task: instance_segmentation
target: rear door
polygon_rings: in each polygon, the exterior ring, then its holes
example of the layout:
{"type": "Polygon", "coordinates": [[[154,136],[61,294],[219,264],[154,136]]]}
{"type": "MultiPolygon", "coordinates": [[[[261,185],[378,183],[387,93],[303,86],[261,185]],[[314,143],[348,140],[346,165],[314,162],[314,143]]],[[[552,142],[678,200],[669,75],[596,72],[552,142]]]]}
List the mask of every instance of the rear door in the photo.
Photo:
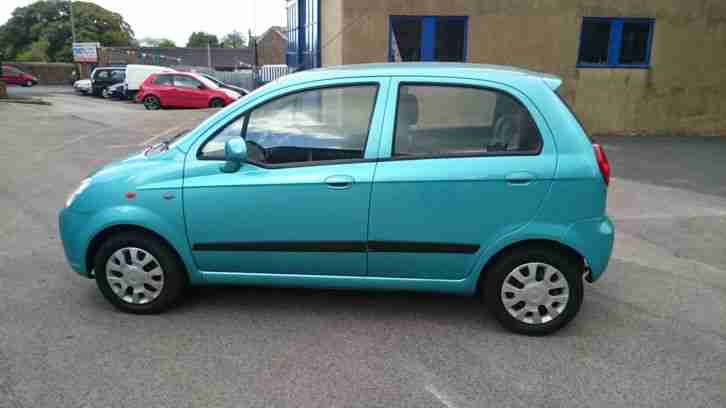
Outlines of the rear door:
{"type": "Polygon", "coordinates": [[[157,92],[163,106],[169,106],[167,107],[177,106],[176,103],[177,94],[174,87],[173,82],[173,76],[168,74],[157,74],[151,82],[151,85],[156,92],[157,92]]]}
{"type": "Polygon", "coordinates": [[[472,80],[442,80],[414,77],[394,79],[386,115],[387,119],[381,146],[381,160],[377,166],[372,194],[369,236],[369,274],[374,276],[443,279],[463,279],[477,261],[477,254],[501,236],[523,226],[533,218],[551,183],[556,164],[555,148],[544,121],[525,96],[514,89],[496,84],[472,80]]]}

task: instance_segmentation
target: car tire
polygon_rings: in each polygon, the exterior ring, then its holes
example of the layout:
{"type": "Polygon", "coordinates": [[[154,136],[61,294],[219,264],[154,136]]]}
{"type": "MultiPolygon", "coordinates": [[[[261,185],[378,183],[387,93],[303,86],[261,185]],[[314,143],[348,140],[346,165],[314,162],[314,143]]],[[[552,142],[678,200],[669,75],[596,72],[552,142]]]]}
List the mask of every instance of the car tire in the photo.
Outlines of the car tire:
{"type": "Polygon", "coordinates": [[[538,245],[515,248],[498,257],[493,265],[487,268],[482,290],[487,305],[490,312],[502,326],[516,333],[534,336],[548,335],[562,328],[574,318],[580,309],[583,298],[583,277],[584,265],[582,260],[559,248],[538,245]]]}
{"type": "Polygon", "coordinates": [[[222,99],[218,98],[213,98],[210,102],[209,107],[212,108],[221,108],[225,106],[224,102],[222,99]]]}
{"type": "Polygon", "coordinates": [[[25,82],[25,86],[28,87],[32,87],[34,84],[34,82],[30,80],[29,80],[25,82]]]}
{"type": "Polygon", "coordinates": [[[111,96],[107,87],[104,87],[101,91],[101,96],[105,99],[110,99],[111,97],[111,96]]]}
{"type": "Polygon", "coordinates": [[[143,101],[144,107],[148,110],[158,110],[161,108],[161,104],[159,98],[153,95],[149,95],[145,97],[144,97],[143,101]]]}
{"type": "Polygon", "coordinates": [[[137,314],[152,314],[159,313],[175,305],[180,299],[188,284],[184,266],[174,251],[164,242],[148,234],[140,232],[122,232],[112,236],[101,245],[94,259],[94,267],[96,283],[103,296],[120,311],[137,314]]]}

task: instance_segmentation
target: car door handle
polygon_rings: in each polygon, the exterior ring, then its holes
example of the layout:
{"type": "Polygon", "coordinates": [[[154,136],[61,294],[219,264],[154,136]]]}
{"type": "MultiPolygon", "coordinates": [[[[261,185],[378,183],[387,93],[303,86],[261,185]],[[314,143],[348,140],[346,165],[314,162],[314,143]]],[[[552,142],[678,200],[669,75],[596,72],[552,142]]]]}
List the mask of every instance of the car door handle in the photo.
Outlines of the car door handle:
{"type": "Polygon", "coordinates": [[[505,178],[508,183],[514,185],[524,185],[528,184],[533,181],[537,178],[535,174],[528,172],[516,172],[508,174],[505,178]]]}
{"type": "Polygon", "coordinates": [[[346,175],[334,175],[327,177],[324,181],[330,189],[349,189],[354,182],[354,178],[350,176],[346,175]]]}

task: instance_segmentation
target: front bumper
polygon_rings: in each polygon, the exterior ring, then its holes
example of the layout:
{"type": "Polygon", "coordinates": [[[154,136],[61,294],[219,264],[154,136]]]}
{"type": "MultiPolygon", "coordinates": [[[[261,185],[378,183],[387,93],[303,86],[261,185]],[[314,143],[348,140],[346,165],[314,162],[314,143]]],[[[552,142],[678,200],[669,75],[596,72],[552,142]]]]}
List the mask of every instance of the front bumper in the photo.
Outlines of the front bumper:
{"type": "Polygon", "coordinates": [[[66,258],[72,269],[84,277],[90,277],[86,265],[85,255],[88,242],[84,237],[84,228],[87,224],[88,219],[87,215],[79,212],[73,211],[68,208],[64,208],[59,215],[59,230],[66,258]]]}

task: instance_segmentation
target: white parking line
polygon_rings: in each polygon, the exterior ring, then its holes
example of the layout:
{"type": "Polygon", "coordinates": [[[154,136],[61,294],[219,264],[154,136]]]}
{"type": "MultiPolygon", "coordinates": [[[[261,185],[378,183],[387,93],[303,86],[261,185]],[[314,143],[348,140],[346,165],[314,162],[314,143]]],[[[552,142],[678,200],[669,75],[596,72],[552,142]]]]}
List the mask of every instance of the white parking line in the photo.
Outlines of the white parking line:
{"type": "Polygon", "coordinates": [[[431,383],[425,386],[425,390],[432,394],[435,397],[443,404],[448,408],[457,408],[453,401],[446,395],[437,389],[431,383]]]}

